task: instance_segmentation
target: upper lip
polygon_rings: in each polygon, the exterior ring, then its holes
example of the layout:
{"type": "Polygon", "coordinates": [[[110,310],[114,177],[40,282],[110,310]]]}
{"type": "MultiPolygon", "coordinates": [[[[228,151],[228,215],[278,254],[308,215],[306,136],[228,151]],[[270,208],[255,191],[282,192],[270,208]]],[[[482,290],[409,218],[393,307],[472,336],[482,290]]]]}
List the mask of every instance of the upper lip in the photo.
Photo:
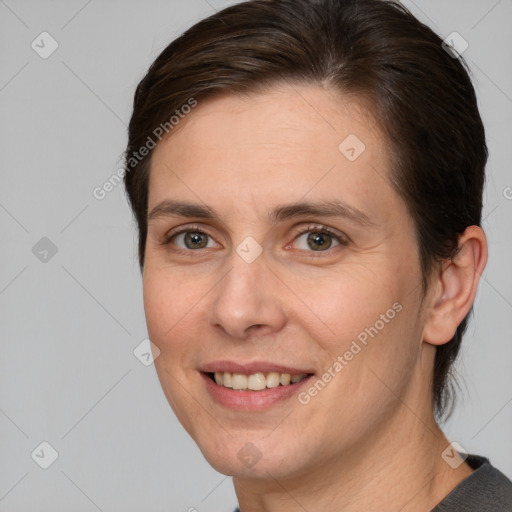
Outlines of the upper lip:
{"type": "Polygon", "coordinates": [[[314,371],[310,369],[303,369],[291,367],[263,361],[248,362],[244,363],[225,360],[221,361],[216,361],[205,364],[199,370],[206,373],[219,372],[226,372],[249,375],[256,373],[271,373],[269,372],[285,373],[293,375],[308,374],[314,373],[314,371]]]}

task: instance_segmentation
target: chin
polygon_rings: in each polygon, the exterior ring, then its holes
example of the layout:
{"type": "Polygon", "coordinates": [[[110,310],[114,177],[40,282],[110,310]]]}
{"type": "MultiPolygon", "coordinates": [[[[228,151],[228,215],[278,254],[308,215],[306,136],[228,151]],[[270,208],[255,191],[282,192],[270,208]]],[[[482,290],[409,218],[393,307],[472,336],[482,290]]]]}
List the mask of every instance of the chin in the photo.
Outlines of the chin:
{"type": "Polygon", "coordinates": [[[228,458],[223,457],[213,453],[211,456],[205,456],[208,463],[219,473],[237,478],[260,479],[268,479],[269,477],[280,478],[286,477],[295,472],[297,468],[287,467],[282,460],[277,460],[274,456],[270,459],[263,457],[255,463],[249,462],[245,463],[240,461],[236,456],[228,458]]]}
{"type": "Polygon", "coordinates": [[[265,433],[257,436],[241,435],[230,437],[226,435],[222,440],[218,439],[217,443],[211,436],[203,444],[199,438],[195,440],[208,463],[217,471],[223,474],[239,478],[268,479],[270,475],[275,478],[280,478],[288,476],[299,471],[297,465],[296,454],[302,451],[297,447],[289,447],[284,444],[282,439],[276,439],[272,441],[264,439],[269,433],[265,433]]]}

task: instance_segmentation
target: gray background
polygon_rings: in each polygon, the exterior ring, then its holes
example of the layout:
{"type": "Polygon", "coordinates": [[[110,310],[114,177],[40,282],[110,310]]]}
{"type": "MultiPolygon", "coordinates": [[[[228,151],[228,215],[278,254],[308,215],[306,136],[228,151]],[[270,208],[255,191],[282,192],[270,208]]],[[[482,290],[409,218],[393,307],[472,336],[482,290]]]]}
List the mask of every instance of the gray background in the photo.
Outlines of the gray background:
{"type": "MultiPolygon", "coordinates": [[[[192,507],[199,511],[231,511],[236,500],[230,479],[212,470],[178,423],[164,397],[153,366],[144,366],[132,353],[146,336],[139,271],[137,266],[135,230],[121,184],[100,201],[91,194],[120,167],[134,88],[151,62],[167,44],[197,20],[232,2],[219,0],[113,1],[44,1],[0,0],[0,124],[1,156],[0,219],[1,226],[0,305],[1,318],[0,403],[0,511],[186,511],[192,507]],[[43,30],[49,32],[60,46],[45,60],[30,46],[43,30]],[[58,459],[46,470],[36,464],[50,461],[50,450],[38,446],[45,440],[58,452],[58,459]],[[46,236],[58,250],[54,256],[48,242],[46,236]]],[[[510,270],[512,202],[512,146],[510,139],[512,118],[512,0],[416,0],[403,3],[444,37],[456,30],[470,43],[464,54],[473,72],[491,152],[485,197],[484,222],[491,254],[475,303],[476,321],[470,323],[459,366],[465,397],[444,430],[470,452],[483,455],[512,478],[512,342],[512,274],[510,270]]]]}

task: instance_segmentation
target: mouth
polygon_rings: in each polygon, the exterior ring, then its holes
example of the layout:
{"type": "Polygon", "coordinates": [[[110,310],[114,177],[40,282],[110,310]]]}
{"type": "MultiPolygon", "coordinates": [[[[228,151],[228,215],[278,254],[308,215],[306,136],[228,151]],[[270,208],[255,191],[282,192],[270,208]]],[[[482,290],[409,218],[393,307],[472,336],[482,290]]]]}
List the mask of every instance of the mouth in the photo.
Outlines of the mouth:
{"type": "Polygon", "coordinates": [[[296,395],[300,388],[307,385],[314,376],[314,371],[294,368],[267,363],[258,363],[240,364],[229,361],[211,363],[201,368],[200,372],[208,394],[219,405],[239,411],[255,412],[265,410],[277,403],[285,401],[296,395]]]}
{"type": "Polygon", "coordinates": [[[238,391],[261,391],[267,389],[272,389],[284,386],[288,386],[300,383],[314,374],[306,373],[295,374],[275,372],[258,372],[250,374],[223,372],[218,371],[216,372],[207,372],[206,375],[218,386],[238,391]]]}

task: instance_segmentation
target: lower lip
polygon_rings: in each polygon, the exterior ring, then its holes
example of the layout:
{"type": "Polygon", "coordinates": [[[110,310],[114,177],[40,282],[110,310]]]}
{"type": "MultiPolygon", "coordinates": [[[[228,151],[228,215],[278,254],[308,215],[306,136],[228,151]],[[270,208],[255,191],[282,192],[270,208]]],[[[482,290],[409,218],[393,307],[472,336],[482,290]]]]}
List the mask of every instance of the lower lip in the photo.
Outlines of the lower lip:
{"type": "Polygon", "coordinates": [[[277,403],[287,399],[296,394],[299,389],[304,386],[314,376],[310,376],[297,383],[273,388],[269,388],[259,391],[255,391],[235,390],[218,385],[205,373],[201,373],[206,385],[206,387],[212,398],[218,403],[229,408],[244,411],[258,411],[266,409],[277,403]]]}

